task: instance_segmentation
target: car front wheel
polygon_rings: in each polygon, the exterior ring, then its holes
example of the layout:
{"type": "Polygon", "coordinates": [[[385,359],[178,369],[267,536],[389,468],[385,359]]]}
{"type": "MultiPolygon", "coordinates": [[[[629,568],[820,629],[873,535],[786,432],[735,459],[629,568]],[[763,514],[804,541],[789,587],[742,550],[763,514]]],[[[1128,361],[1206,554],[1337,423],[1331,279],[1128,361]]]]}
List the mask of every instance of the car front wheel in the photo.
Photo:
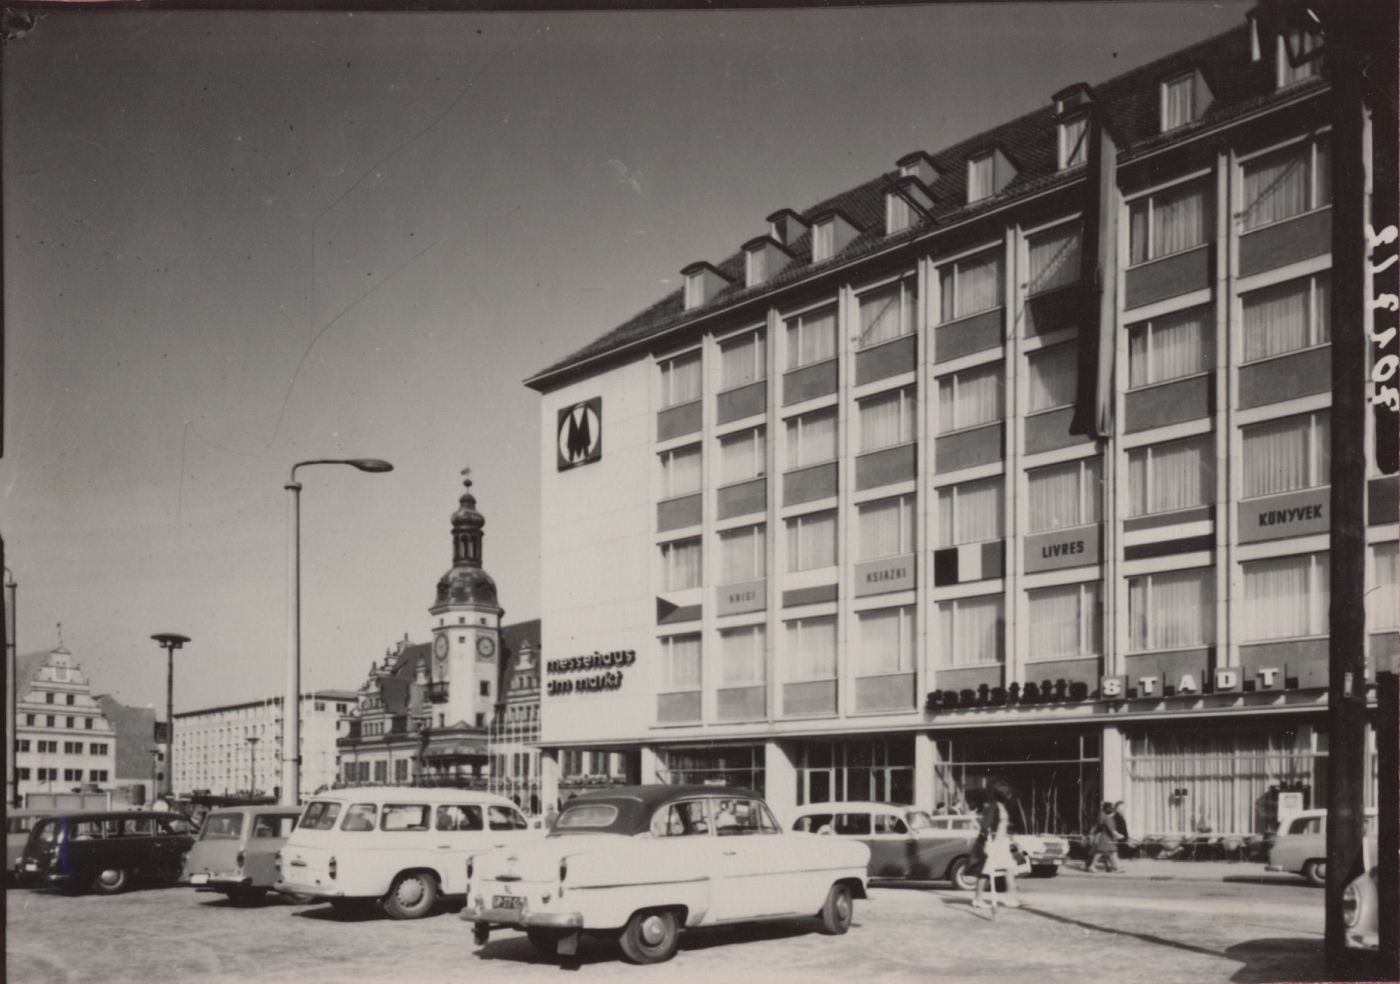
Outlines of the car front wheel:
{"type": "Polygon", "coordinates": [[[664,962],[672,958],[678,949],[679,937],[679,927],[675,912],[667,911],[647,911],[636,913],[630,918],[619,939],[620,945],[626,959],[635,964],[652,964],[664,962]]]}
{"type": "Polygon", "coordinates": [[[400,875],[395,881],[388,894],[383,901],[383,909],[390,918],[403,920],[419,918],[427,914],[432,908],[436,901],[438,893],[438,885],[434,875],[424,872],[411,872],[400,875]]]}
{"type": "Polygon", "coordinates": [[[127,888],[130,880],[127,872],[123,869],[104,869],[98,873],[93,882],[92,887],[97,893],[107,895],[120,893],[127,888]]]}
{"type": "Polygon", "coordinates": [[[832,884],[820,914],[823,932],[828,935],[843,935],[849,930],[853,917],[853,900],[850,887],[843,883],[832,884]]]}
{"type": "Polygon", "coordinates": [[[976,888],[978,877],[972,859],[965,855],[956,859],[949,868],[947,877],[957,889],[964,891],[971,891],[976,888]]]}
{"type": "Polygon", "coordinates": [[[1324,887],[1326,882],[1326,865],[1324,861],[1318,860],[1310,860],[1302,867],[1302,874],[1309,884],[1318,887],[1324,887]]]}

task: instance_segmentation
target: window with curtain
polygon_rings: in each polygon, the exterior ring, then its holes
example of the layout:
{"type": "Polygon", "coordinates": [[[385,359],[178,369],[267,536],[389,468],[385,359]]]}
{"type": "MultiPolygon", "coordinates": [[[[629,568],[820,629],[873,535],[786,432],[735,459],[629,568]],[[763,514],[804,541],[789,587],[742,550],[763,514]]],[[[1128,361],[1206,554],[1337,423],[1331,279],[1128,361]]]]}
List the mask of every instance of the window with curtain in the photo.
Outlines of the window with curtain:
{"type": "Polygon", "coordinates": [[[1241,563],[1244,585],[1244,621],[1242,638],[1245,642],[1323,635],[1328,633],[1329,582],[1327,553],[1316,553],[1241,563]]]}
{"type": "Polygon", "coordinates": [[[1075,402],[1078,373],[1078,350],[1076,341],[1042,349],[1028,354],[1028,412],[1032,413],[1071,405],[1075,402]]]}
{"type": "Polygon", "coordinates": [[[763,332],[754,332],[720,342],[721,381],[720,390],[727,390],[746,385],[766,378],[766,358],[763,332]]]}
{"type": "Polygon", "coordinates": [[[789,370],[803,367],[832,359],[836,353],[836,310],[833,306],[787,318],[787,361],[789,370]]]}
{"type": "Polygon", "coordinates": [[[1128,453],[1130,515],[1135,516],[1191,508],[1209,503],[1214,498],[1215,478],[1212,435],[1203,436],[1132,449],[1128,453]]]}
{"type": "Polygon", "coordinates": [[[720,583],[729,584],[760,578],[766,576],[766,539],[765,526],[761,524],[722,532],[718,535],[720,542],[721,578],[720,583]]]}
{"type": "Polygon", "coordinates": [[[858,671],[861,675],[887,674],[912,672],[914,667],[915,637],[915,613],[913,605],[858,613],[858,621],[860,645],[857,655],[858,671]]]}
{"type": "Polygon", "coordinates": [[[1055,659],[1097,656],[1101,651],[1102,627],[1102,611],[1099,582],[1085,582],[1027,591],[1029,622],[1034,626],[1031,659],[1055,659]]]}
{"type": "Polygon", "coordinates": [[[940,648],[937,665],[946,668],[1004,662],[1004,632],[1003,599],[1000,594],[946,601],[938,603],[940,648]]]}
{"type": "Polygon", "coordinates": [[[912,494],[858,505],[858,559],[862,561],[911,553],[915,549],[914,500],[912,494]]]}
{"type": "Polygon", "coordinates": [[[1314,51],[1322,42],[1318,36],[1302,29],[1289,31],[1287,37],[1281,36],[1277,39],[1278,83],[1281,87],[1316,76],[1319,70],[1319,59],[1313,58],[1294,66],[1288,56],[1288,46],[1291,45],[1293,52],[1298,55],[1314,51]]]}
{"type": "Polygon", "coordinates": [[[661,638],[663,677],[662,685],[665,690],[671,692],[697,690],[701,685],[701,637],[698,633],[661,638]]]}
{"type": "Polygon", "coordinates": [[[792,682],[833,679],[837,674],[836,617],[833,615],[785,621],[785,659],[788,670],[786,677],[792,682]]]}
{"type": "Polygon", "coordinates": [[[786,423],[786,469],[790,470],[833,460],[837,452],[837,421],[836,410],[832,408],[789,419],[786,423]]]}
{"type": "Polygon", "coordinates": [[[1400,627],[1400,572],[1400,544],[1392,542],[1371,545],[1371,568],[1366,599],[1368,631],[1373,632],[1392,631],[1400,627]]]}
{"type": "Polygon", "coordinates": [[[746,273],[745,286],[754,286],[762,283],[767,279],[765,250],[761,249],[748,250],[745,254],[746,265],[745,269],[746,273]]]}
{"type": "Polygon", "coordinates": [[[997,249],[987,252],[950,263],[939,268],[940,298],[940,321],[947,322],[1002,306],[1003,292],[1001,254],[997,249]]]}
{"type": "Polygon", "coordinates": [[[1326,273],[1276,285],[1244,295],[1242,301],[1244,361],[1249,362],[1330,342],[1330,276],[1326,273]]]}
{"type": "Polygon", "coordinates": [[[765,682],[765,660],[764,655],[765,629],[762,625],[720,630],[720,687],[762,686],[765,682]]]}
{"type": "Polygon", "coordinates": [[[720,483],[724,485],[751,480],[764,475],[766,468],[766,444],[764,428],[760,427],[720,437],[720,483]]]}
{"type": "Polygon", "coordinates": [[[994,477],[968,482],[940,489],[938,495],[939,547],[946,547],[1001,538],[1003,534],[1003,476],[994,477]]]}
{"type": "Polygon", "coordinates": [[[1213,347],[1208,308],[1195,308],[1129,326],[1129,388],[1135,388],[1194,375],[1210,370],[1213,366],[1213,347]]]}
{"type": "Polygon", "coordinates": [[[787,570],[791,572],[833,566],[837,563],[837,522],[835,510],[788,518],[785,524],[787,556],[787,570]]]}
{"type": "Polygon", "coordinates": [[[1214,636],[1215,601],[1213,569],[1202,568],[1183,571],[1154,574],[1129,579],[1129,651],[1163,650],[1212,644],[1214,636]]]}
{"type": "Polygon", "coordinates": [[[1244,231],[1249,230],[1331,204],[1330,145],[1326,138],[1300,142],[1242,163],[1242,195],[1244,206],[1240,214],[1244,231]]]}
{"type": "Polygon", "coordinates": [[[987,152],[968,159],[967,166],[968,170],[967,199],[969,205],[994,193],[994,152],[987,152]]]}
{"type": "Polygon", "coordinates": [[[912,332],[915,326],[916,306],[916,282],[912,278],[859,295],[860,334],[858,344],[862,347],[875,345],[912,332]]]}
{"type": "Polygon", "coordinates": [[[886,234],[891,235],[909,228],[911,224],[911,210],[907,201],[900,195],[889,192],[886,196],[886,234]]]}
{"type": "Polygon", "coordinates": [[[938,382],[939,416],[939,432],[943,433],[1002,420],[1003,394],[1003,364],[999,361],[940,377],[938,382]]]}
{"type": "Polygon", "coordinates": [[[1129,204],[1130,238],[1130,264],[1142,263],[1197,247],[1205,243],[1213,234],[1208,185],[1204,179],[1171,187],[1135,200],[1129,204]]]}
{"type": "Polygon", "coordinates": [[[1058,129],[1059,141],[1059,169],[1066,169],[1085,163],[1087,156],[1087,130],[1088,118],[1086,114],[1061,122],[1058,129]]]}
{"type": "Polygon", "coordinates": [[[697,445],[660,453],[659,457],[662,465],[663,473],[662,497],[668,499],[697,492],[701,485],[701,448],[697,445]]]}
{"type": "Polygon", "coordinates": [[[812,229],[812,262],[817,263],[829,259],[834,254],[835,232],[835,219],[827,219],[815,224],[812,229]]]}
{"type": "Polygon", "coordinates": [[[910,443],[914,440],[916,404],[913,387],[907,387],[862,400],[858,403],[862,453],[893,446],[910,443]]]}
{"type": "Polygon", "coordinates": [[[702,582],[702,560],[701,541],[697,538],[663,543],[660,548],[663,563],[665,591],[683,590],[700,586],[702,582]]]}
{"type": "Polygon", "coordinates": [[[705,299],[704,294],[704,278],[702,273],[689,274],[685,279],[684,290],[684,306],[687,311],[703,304],[705,299]]]}
{"type": "Polygon", "coordinates": [[[1095,457],[1034,469],[1027,473],[1029,515],[1028,532],[1035,533],[1092,524],[1100,521],[1102,502],[1101,473],[1101,458],[1095,457]]]}
{"type": "Polygon", "coordinates": [[[1330,426],[1327,410],[1280,419],[1242,428],[1243,483],[1242,496],[1248,498],[1320,486],[1328,483],[1330,470],[1330,426]]]}
{"type": "Polygon", "coordinates": [[[1196,118],[1194,94],[1195,73],[1189,73],[1162,83],[1161,105],[1162,119],[1162,131],[1166,132],[1191,122],[1196,118]]]}
{"type": "Polygon", "coordinates": [[[1078,223],[1072,223],[1028,237],[1028,260],[1029,270],[1028,293],[1035,294],[1075,283],[1080,276],[1080,233],[1078,223]]]}
{"type": "Polygon", "coordinates": [[[696,352],[679,357],[661,363],[662,407],[669,407],[691,402],[701,398],[701,354],[696,352]]]}

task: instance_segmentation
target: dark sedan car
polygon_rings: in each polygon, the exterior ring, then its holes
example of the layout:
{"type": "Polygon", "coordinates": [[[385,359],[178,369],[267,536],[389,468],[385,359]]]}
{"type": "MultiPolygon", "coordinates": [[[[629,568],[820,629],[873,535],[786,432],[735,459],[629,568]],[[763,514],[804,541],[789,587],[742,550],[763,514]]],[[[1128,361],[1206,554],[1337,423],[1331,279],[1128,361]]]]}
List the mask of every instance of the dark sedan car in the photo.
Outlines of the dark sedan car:
{"type": "Polygon", "coordinates": [[[149,812],[88,812],[61,814],[39,821],[31,831],[21,864],[24,875],[34,884],[76,891],[90,889],[101,894],[116,894],[137,881],[171,885],[179,878],[184,856],[194,842],[188,821],[176,814],[149,812]]]}

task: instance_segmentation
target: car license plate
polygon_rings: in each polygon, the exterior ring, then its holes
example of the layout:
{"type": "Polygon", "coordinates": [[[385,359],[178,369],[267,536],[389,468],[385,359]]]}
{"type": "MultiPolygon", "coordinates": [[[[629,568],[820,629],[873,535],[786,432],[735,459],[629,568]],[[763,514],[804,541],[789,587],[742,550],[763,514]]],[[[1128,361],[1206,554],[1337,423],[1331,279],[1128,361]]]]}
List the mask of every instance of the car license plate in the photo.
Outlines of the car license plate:
{"type": "Polygon", "coordinates": [[[36,862],[26,862],[24,866],[24,870],[29,871],[38,871],[38,866],[36,862]]]}
{"type": "Polygon", "coordinates": [[[190,879],[190,883],[193,885],[206,885],[209,881],[209,874],[193,874],[190,879]]]}
{"type": "Polygon", "coordinates": [[[509,895],[493,895],[493,908],[502,909],[523,909],[526,901],[524,897],[509,895]]]}

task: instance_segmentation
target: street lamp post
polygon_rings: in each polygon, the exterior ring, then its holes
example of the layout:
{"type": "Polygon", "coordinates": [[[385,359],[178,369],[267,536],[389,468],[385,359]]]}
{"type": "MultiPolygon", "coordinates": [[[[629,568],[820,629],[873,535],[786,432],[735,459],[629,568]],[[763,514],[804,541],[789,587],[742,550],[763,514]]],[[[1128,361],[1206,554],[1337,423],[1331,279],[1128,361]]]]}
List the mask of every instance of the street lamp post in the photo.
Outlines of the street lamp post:
{"type": "Polygon", "coordinates": [[[3,567],[4,587],[7,597],[5,603],[5,650],[6,668],[11,704],[9,711],[9,741],[10,805],[17,810],[21,805],[17,764],[18,740],[19,691],[21,683],[18,676],[16,610],[17,581],[8,567],[3,567]]]}
{"type": "Polygon", "coordinates": [[[392,472],[393,467],[389,462],[378,459],[357,458],[353,459],[316,459],[296,463],[291,470],[288,482],[283,487],[289,491],[289,595],[288,642],[289,652],[286,693],[284,697],[281,800],[283,805],[300,806],[300,663],[301,659],[300,586],[299,496],[302,486],[296,479],[297,468],[311,465],[347,465],[368,473],[392,472]]]}
{"type": "Polygon", "coordinates": [[[245,740],[248,744],[249,750],[250,778],[249,793],[250,797],[255,796],[257,791],[256,780],[256,773],[255,750],[256,744],[260,740],[258,736],[247,736],[245,740]]]}
{"type": "Polygon", "coordinates": [[[174,738],[173,709],[173,654],[175,650],[182,648],[184,644],[190,641],[189,637],[175,633],[159,633],[150,637],[155,641],[167,652],[167,702],[166,747],[165,765],[166,769],[166,790],[169,795],[174,796],[173,751],[174,738]]]}

